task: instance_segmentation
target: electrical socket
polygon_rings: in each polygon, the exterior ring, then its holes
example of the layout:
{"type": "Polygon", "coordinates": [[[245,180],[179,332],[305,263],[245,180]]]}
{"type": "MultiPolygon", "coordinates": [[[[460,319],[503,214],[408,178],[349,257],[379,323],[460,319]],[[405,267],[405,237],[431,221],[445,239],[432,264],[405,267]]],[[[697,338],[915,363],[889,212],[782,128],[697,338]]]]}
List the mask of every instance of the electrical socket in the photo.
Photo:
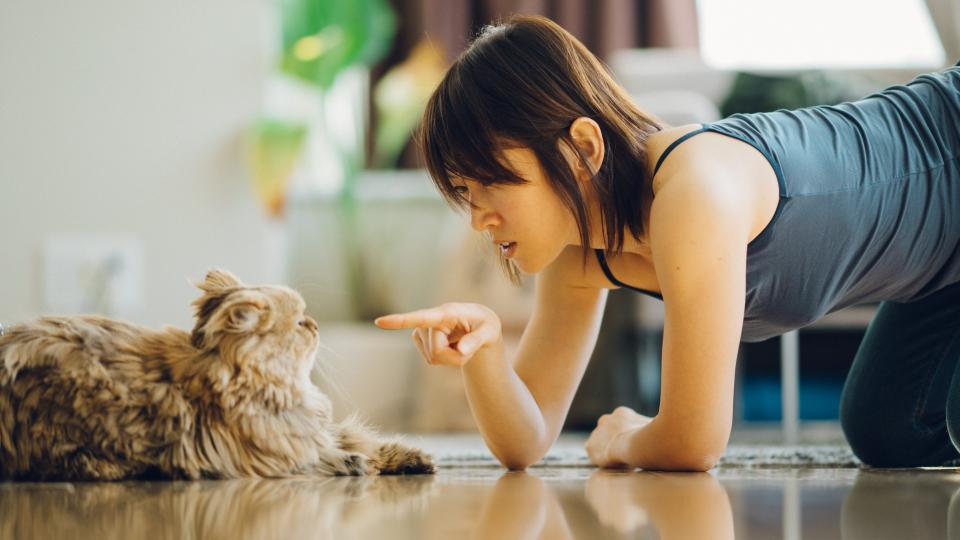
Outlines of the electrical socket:
{"type": "Polygon", "coordinates": [[[143,244],[140,239],[129,235],[85,234],[66,233],[50,235],[44,240],[44,310],[48,313],[95,313],[110,317],[131,319],[137,317],[143,310],[143,285],[144,279],[143,244]]]}

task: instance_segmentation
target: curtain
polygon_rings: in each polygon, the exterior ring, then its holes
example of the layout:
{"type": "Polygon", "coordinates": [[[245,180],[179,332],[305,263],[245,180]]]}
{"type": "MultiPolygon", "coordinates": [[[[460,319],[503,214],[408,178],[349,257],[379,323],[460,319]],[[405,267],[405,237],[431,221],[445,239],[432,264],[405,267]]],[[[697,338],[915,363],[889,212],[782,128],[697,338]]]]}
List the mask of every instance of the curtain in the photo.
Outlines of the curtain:
{"type": "MultiPolygon", "coordinates": [[[[386,58],[371,71],[371,84],[375,83],[390,68],[404,60],[417,43],[426,36],[451,62],[469,43],[482,26],[513,14],[535,14],[549,17],[579,39],[600,58],[606,60],[613,51],[621,48],[654,47],[699,48],[695,0],[389,0],[397,16],[397,30],[392,47],[386,58]]],[[[424,166],[409,143],[396,165],[403,168],[424,166]]]]}
{"type": "Polygon", "coordinates": [[[480,26],[515,13],[544,15],[552,19],[570,32],[601,58],[606,58],[614,49],[628,47],[698,47],[695,0],[436,0],[391,0],[397,12],[403,20],[401,33],[415,41],[425,34],[441,44],[451,59],[460,53],[480,26]]]}

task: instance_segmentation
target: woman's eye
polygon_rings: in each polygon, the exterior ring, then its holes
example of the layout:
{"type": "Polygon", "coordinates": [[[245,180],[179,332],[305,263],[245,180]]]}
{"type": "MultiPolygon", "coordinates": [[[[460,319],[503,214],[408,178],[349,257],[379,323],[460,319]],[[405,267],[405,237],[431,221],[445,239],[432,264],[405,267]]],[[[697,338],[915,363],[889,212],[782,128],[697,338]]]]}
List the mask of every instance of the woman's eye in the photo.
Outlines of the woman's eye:
{"type": "Polygon", "coordinates": [[[468,195],[469,191],[467,187],[465,186],[455,186],[454,190],[458,195],[464,196],[468,195]]]}

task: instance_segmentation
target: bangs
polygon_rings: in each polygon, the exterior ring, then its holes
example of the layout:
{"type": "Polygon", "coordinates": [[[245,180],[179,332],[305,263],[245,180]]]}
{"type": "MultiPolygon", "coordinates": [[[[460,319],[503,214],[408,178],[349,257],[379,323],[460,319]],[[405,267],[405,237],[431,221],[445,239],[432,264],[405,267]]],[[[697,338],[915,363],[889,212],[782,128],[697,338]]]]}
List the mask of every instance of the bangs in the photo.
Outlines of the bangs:
{"type": "Polygon", "coordinates": [[[484,185],[503,184],[520,184],[528,182],[510,168],[503,156],[503,150],[522,146],[502,135],[494,124],[499,111],[490,103],[490,99],[467,82],[461,80],[460,70],[455,67],[449,71],[428,102],[419,131],[418,141],[431,177],[441,194],[448,203],[457,208],[469,208],[469,202],[456,189],[455,180],[474,180],[484,185]]]}

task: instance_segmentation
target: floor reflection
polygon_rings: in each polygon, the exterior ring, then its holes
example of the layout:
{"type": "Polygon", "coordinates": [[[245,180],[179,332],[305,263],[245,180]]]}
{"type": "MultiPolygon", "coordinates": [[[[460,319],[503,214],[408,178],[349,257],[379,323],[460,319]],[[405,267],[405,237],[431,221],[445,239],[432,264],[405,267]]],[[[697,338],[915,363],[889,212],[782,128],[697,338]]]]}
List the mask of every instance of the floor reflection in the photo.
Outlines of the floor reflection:
{"type": "Polygon", "coordinates": [[[497,469],[447,469],[434,476],[312,478],[210,482],[0,484],[0,538],[69,538],[73,540],[127,538],[215,539],[272,538],[508,539],[623,538],[702,539],[760,538],[925,539],[960,538],[960,476],[954,471],[715,471],[711,473],[666,473],[534,468],[527,472],[507,472],[497,469]]]}
{"type": "Polygon", "coordinates": [[[115,539],[143,538],[148,539],[337,538],[353,534],[352,526],[365,524],[387,517],[423,511],[434,482],[433,475],[404,477],[351,477],[268,480],[256,479],[209,482],[157,482],[17,484],[0,482],[0,539],[24,538],[115,539]]]}
{"type": "Polygon", "coordinates": [[[842,538],[854,540],[879,539],[960,539],[960,476],[954,471],[913,472],[909,478],[904,478],[902,473],[881,472],[863,473],[858,476],[843,504],[841,519],[842,538]]]}

